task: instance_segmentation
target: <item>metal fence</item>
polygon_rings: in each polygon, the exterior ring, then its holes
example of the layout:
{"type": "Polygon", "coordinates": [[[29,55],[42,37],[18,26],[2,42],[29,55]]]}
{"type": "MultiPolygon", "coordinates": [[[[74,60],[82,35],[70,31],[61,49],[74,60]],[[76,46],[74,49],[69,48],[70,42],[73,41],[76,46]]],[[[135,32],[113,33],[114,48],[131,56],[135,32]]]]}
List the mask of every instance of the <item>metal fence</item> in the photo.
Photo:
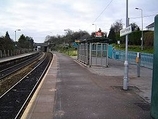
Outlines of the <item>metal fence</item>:
{"type": "MultiPolygon", "coordinates": [[[[144,53],[140,53],[140,65],[151,69],[153,68],[153,54],[144,53]]],[[[114,48],[111,48],[107,49],[113,51],[110,53],[113,53],[109,56],[113,55],[112,56],[111,58],[122,61],[126,60],[125,59],[125,52],[120,50],[112,49],[114,48]]],[[[136,60],[137,52],[130,52],[129,50],[128,55],[128,62],[132,64],[136,64],[136,60]]]]}
{"type": "MultiPolygon", "coordinates": [[[[80,43],[78,47],[78,60],[90,66],[92,65],[103,66],[108,67],[108,58],[114,59],[122,61],[126,60],[125,59],[125,51],[113,49],[112,45],[108,45],[107,43],[80,43]]],[[[144,53],[140,53],[140,66],[143,66],[148,68],[153,69],[153,54],[144,53]]],[[[136,61],[137,52],[134,52],[128,51],[128,62],[131,64],[137,64],[136,61]]]]}

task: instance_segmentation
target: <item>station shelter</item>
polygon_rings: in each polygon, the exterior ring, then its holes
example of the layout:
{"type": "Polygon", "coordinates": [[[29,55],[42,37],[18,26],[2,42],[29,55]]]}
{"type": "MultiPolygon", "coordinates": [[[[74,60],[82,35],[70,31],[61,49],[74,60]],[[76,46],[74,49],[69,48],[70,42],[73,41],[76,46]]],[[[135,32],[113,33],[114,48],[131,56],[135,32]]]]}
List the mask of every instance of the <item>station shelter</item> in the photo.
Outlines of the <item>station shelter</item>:
{"type": "Polygon", "coordinates": [[[99,66],[108,67],[108,47],[109,39],[105,37],[102,37],[102,33],[99,33],[99,31],[95,33],[95,36],[88,39],[83,40],[79,42],[78,47],[77,59],[81,62],[91,67],[92,66],[99,66]]]}

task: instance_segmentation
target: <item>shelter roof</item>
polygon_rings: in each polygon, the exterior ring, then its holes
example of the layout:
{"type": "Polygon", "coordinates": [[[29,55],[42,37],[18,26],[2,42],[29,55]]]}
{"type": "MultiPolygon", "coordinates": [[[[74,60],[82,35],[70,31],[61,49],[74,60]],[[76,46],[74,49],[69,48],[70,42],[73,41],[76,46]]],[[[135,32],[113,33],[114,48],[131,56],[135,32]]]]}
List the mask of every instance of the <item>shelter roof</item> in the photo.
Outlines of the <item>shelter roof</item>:
{"type": "Polygon", "coordinates": [[[34,46],[48,46],[48,43],[34,43],[34,46]]]}
{"type": "Polygon", "coordinates": [[[152,23],[145,27],[148,28],[153,28],[154,26],[154,22],[152,23]]]}

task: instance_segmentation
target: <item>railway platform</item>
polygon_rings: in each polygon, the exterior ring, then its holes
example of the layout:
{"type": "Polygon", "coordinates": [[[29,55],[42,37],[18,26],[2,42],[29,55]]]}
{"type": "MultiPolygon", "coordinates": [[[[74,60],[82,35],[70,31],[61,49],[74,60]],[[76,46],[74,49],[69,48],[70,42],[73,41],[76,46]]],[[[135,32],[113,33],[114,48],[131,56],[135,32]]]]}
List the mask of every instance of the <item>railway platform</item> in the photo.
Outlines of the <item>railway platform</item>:
{"type": "Polygon", "coordinates": [[[34,94],[27,107],[23,115],[22,116],[23,119],[51,119],[53,116],[53,112],[54,100],[56,88],[57,69],[57,58],[55,54],[54,53],[53,59],[50,66],[49,67],[46,73],[34,94]]]}
{"type": "Polygon", "coordinates": [[[8,57],[0,58],[0,63],[1,63],[13,60],[20,58],[21,58],[32,55],[37,53],[37,51],[34,52],[26,53],[18,55],[8,57]]]}
{"type": "Polygon", "coordinates": [[[136,65],[129,65],[129,90],[126,91],[122,90],[124,67],[123,62],[113,60],[109,59],[109,67],[107,68],[93,66],[91,67],[87,67],[75,59],[65,55],[55,52],[52,62],[48,70],[40,84],[23,114],[22,119],[69,119],[151,119],[150,114],[150,104],[152,75],[152,71],[153,70],[141,67],[141,76],[137,78],[136,71],[136,65]]]}

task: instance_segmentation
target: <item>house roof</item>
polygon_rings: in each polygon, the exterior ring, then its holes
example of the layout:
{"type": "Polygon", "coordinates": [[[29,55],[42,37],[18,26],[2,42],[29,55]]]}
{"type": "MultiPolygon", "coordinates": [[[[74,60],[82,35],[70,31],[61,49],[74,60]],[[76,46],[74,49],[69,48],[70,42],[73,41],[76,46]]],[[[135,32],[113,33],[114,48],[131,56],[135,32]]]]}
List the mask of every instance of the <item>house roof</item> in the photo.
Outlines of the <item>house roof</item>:
{"type": "Polygon", "coordinates": [[[154,22],[152,23],[145,27],[148,28],[153,28],[154,26],[154,22]]]}

